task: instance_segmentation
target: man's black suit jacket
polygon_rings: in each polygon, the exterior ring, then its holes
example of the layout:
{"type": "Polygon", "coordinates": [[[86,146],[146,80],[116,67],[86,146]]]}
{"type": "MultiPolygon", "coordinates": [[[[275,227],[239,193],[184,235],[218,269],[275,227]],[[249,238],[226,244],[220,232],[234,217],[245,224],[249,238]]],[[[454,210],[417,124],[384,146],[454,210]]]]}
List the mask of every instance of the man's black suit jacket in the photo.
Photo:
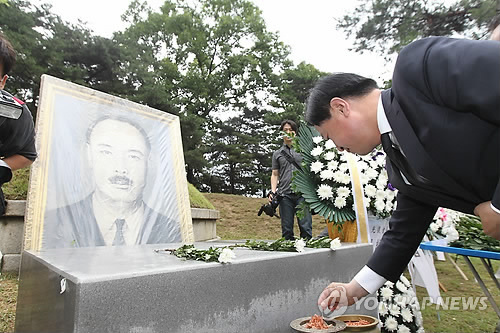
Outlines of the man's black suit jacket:
{"type": "MultiPolygon", "coordinates": [[[[44,221],[44,228],[42,246],[43,249],[56,248],[85,247],[104,246],[105,244],[103,237],[98,225],[93,211],[92,198],[92,194],[82,200],[70,205],[47,212],[44,221]]],[[[137,244],[151,244],[181,242],[181,233],[179,223],[160,214],[144,204],[144,221],[140,229],[139,236],[137,244]]]]}
{"type": "Polygon", "coordinates": [[[381,276],[393,281],[397,280],[418,247],[438,207],[440,206],[472,214],[475,206],[490,199],[495,207],[500,208],[500,52],[500,43],[496,41],[483,41],[463,40],[440,37],[431,37],[414,42],[403,49],[398,58],[393,75],[392,88],[382,92],[382,101],[386,115],[396,138],[413,171],[422,176],[422,181],[416,184],[406,185],[393,161],[387,160],[389,180],[399,191],[396,208],[390,220],[390,229],[385,235],[367,265],[381,276]]]}

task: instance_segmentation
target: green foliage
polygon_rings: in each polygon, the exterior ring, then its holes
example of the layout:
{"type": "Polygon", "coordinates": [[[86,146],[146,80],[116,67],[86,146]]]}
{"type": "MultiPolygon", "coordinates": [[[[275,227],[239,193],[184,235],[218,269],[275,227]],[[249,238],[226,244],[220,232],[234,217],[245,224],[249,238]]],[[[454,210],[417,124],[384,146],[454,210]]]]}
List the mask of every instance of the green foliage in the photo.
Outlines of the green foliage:
{"type": "MultiPolygon", "coordinates": [[[[301,239],[297,240],[286,240],[282,238],[272,242],[252,240],[248,240],[243,244],[237,244],[221,247],[210,247],[206,250],[201,249],[197,249],[194,245],[190,244],[183,245],[176,249],[154,250],[158,253],[162,251],[168,252],[182,259],[209,262],[218,262],[225,263],[230,262],[221,259],[221,255],[225,249],[231,250],[235,248],[247,248],[252,250],[269,251],[294,252],[303,252],[303,247],[316,248],[330,248],[332,240],[327,237],[322,237],[317,239],[305,241],[301,239]]],[[[234,254],[230,250],[229,252],[234,256],[234,254]]]]}
{"type": "Polygon", "coordinates": [[[373,1],[361,0],[354,11],[342,17],[338,22],[338,28],[342,29],[349,35],[355,36],[353,50],[362,52],[366,50],[371,51],[377,51],[383,54],[397,53],[400,49],[414,40],[429,36],[450,36],[456,34],[475,39],[483,38],[488,32],[488,27],[495,14],[495,7],[498,0],[457,0],[454,4],[446,5],[442,2],[430,2],[423,0],[412,1],[394,0],[377,0],[373,1]]]}
{"type": "Polygon", "coordinates": [[[280,82],[278,86],[277,98],[271,102],[271,105],[279,110],[284,110],[280,113],[268,113],[267,118],[268,122],[274,124],[280,124],[283,119],[291,119],[298,123],[303,120],[305,109],[305,103],[309,92],[319,78],[327,74],[320,71],[310,64],[302,62],[295,67],[288,67],[280,76],[280,82]]]}
{"type": "Polygon", "coordinates": [[[481,221],[478,217],[471,215],[461,216],[455,227],[459,234],[459,239],[450,243],[451,246],[475,250],[479,250],[500,252],[500,241],[484,234],[481,221]]]}
{"type": "MultiPolygon", "coordinates": [[[[229,0],[195,1],[173,0],[165,2],[158,14],[134,1],[125,16],[129,18],[130,26],[125,32],[116,34],[115,38],[123,47],[123,51],[128,60],[124,67],[124,81],[131,82],[137,88],[132,98],[157,108],[178,114],[181,118],[183,141],[188,180],[198,187],[204,168],[211,168],[204,158],[204,154],[210,152],[209,145],[213,142],[206,132],[227,131],[216,118],[229,113],[244,112],[249,103],[258,107],[260,103],[259,94],[273,94],[273,83],[278,81],[277,74],[287,63],[288,48],[278,40],[276,35],[267,31],[260,12],[250,1],[242,0],[235,1],[229,0]],[[154,105],[155,100],[162,101],[162,105],[154,105]]],[[[237,153],[238,148],[226,148],[226,160],[231,160],[227,155],[237,153]]],[[[225,168],[230,170],[233,166],[229,161],[225,168]]],[[[234,187],[234,182],[229,179],[230,187],[234,187]]],[[[231,172],[228,177],[236,177],[231,172]]]]}
{"type": "Polygon", "coordinates": [[[215,209],[212,203],[200,192],[191,184],[188,183],[188,189],[190,202],[190,206],[193,208],[198,208],[215,209]]]}
{"type": "Polygon", "coordinates": [[[13,0],[8,2],[8,6],[2,6],[0,13],[1,30],[10,41],[17,52],[17,61],[8,81],[6,89],[12,92],[27,102],[33,113],[36,108],[40,86],[40,78],[42,74],[49,74],[79,84],[117,94],[125,93],[122,82],[118,76],[117,72],[122,56],[117,44],[108,39],[92,35],[91,31],[81,25],[71,25],[50,11],[50,5],[37,6],[23,0],[13,0]]]}

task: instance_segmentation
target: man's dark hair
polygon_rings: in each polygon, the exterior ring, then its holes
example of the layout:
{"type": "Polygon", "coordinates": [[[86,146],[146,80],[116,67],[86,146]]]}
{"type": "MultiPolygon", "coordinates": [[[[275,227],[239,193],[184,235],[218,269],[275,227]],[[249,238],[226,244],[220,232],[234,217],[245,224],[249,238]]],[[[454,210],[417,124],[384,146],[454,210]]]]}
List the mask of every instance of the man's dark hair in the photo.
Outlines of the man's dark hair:
{"type": "Polygon", "coordinates": [[[345,99],[351,97],[360,97],[365,95],[378,88],[377,83],[373,80],[356,74],[348,73],[336,73],[325,76],[319,79],[313,88],[309,91],[309,96],[306,102],[306,109],[305,120],[312,125],[318,126],[331,117],[330,110],[330,102],[332,98],[337,97],[345,99]]]}
{"type": "Polygon", "coordinates": [[[10,42],[6,39],[4,35],[0,33],[0,61],[3,65],[3,73],[0,73],[0,78],[9,73],[13,66],[15,62],[16,58],[16,54],[10,42]]]}
{"type": "Polygon", "coordinates": [[[290,125],[293,131],[297,133],[298,129],[298,128],[297,124],[293,121],[288,119],[286,119],[282,121],[279,129],[280,129],[281,132],[286,124],[290,125]]]}
{"type": "Polygon", "coordinates": [[[97,124],[107,120],[113,120],[126,123],[137,129],[141,134],[143,137],[147,147],[149,153],[151,150],[151,144],[148,136],[145,130],[136,123],[129,119],[124,117],[119,116],[115,116],[107,115],[99,118],[90,125],[87,131],[86,136],[86,140],[90,145],[90,139],[93,131],[97,124]]]}

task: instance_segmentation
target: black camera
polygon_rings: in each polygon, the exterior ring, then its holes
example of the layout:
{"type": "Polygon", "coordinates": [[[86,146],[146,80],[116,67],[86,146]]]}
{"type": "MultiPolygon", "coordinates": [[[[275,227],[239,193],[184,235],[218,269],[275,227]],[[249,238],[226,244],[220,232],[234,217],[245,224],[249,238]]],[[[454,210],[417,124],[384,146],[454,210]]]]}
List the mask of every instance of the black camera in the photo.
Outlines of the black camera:
{"type": "Polygon", "coordinates": [[[22,105],[11,96],[9,94],[2,90],[0,90],[0,116],[13,119],[17,119],[21,116],[22,112],[22,105]]]}
{"type": "Polygon", "coordinates": [[[270,192],[268,196],[271,195],[271,202],[262,205],[260,209],[259,208],[258,216],[261,216],[263,212],[267,215],[271,217],[276,216],[274,217],[281,218],[276,214],[276,210],[282,198],[283,197],[279,195],[272,192],[270,192]]]}

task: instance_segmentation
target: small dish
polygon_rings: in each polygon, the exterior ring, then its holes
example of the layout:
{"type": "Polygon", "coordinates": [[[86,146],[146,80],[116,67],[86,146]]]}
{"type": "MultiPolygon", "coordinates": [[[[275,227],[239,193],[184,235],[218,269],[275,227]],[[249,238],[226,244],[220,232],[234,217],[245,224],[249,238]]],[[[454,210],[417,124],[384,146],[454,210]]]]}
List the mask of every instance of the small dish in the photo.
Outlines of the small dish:
{"type": "Polygon", "coordinates": [[[371,316],[358,314],[354,314],[350,315],[342,315],[334,317],[334,319],[344,322],[346,325],[346,331],[353,332],[357,332],[369,330],[377,326],[378,322],[379,322],[377,318],[371,316]],[[358,321],[360,320],[364,320],[370,323],[369,324],[356,326],[349,326],[346,322],[353,321],[358,321]]]}
{"type": "Polygon", "coordinates": [[[334,325],[327,329],[319,329],[307,328],[303,326],[310,321],[311,317],[307,317],[299,318],[291,322],[290,325],[295,331],[305,333],[317,333],[321,332],[324,333],[328,333],[339,332],[343,330],[348,326],[342,321],[334,319],[323,319],[329,325],[334,325]]]}

